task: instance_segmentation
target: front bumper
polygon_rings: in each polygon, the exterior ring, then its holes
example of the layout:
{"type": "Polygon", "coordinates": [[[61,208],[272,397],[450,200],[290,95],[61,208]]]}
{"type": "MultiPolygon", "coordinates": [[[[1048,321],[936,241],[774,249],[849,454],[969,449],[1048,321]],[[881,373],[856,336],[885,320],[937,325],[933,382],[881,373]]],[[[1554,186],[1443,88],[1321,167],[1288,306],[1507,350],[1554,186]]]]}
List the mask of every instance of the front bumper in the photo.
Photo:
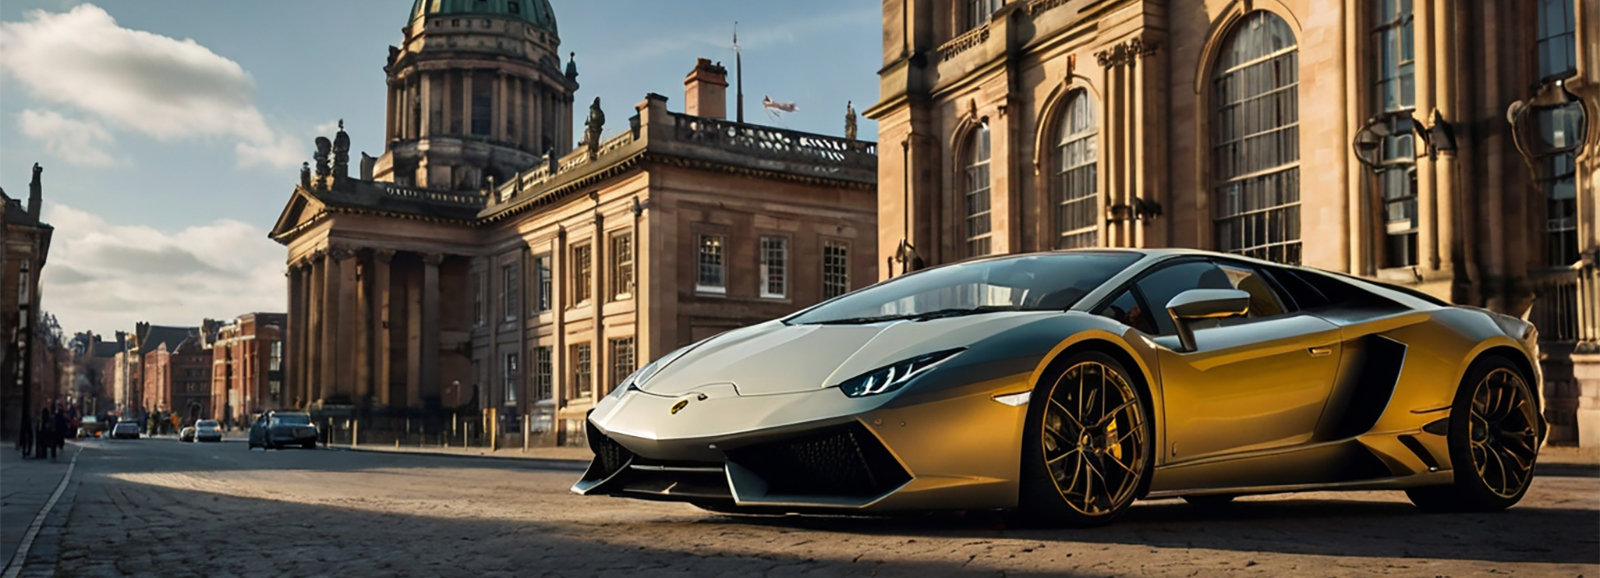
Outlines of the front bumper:
{"type": "Polygon", "coordinates": [[[994,402],[994,394],[1014,393],[1026,376],[943,389],[932,395],[888,395],[851,399],[835,388],[791,394],[739,396],[731,389],[706,388],[686,396],[668,397],[636,392],[606,399],[589,415],[587,437],[596,457],[572,490],[579,494],[712,503],[792,510],[868,511],[1007,508],[1015,506],[1021,434],[1027,408],[994,402]]]}

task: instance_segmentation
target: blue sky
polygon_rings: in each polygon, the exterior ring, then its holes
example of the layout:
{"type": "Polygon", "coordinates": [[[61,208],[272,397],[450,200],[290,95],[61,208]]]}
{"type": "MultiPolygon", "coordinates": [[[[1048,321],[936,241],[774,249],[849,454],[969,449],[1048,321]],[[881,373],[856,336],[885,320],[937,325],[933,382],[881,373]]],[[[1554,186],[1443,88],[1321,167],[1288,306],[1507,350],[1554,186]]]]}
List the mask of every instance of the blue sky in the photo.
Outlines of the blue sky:
{"type": "MultiPolygon", "coordinates": [[[[386,47],[399,42],[412,0],[158,0],[7,0],[0,4],[0,184],[11,197],[25,197],[32,162],[44,165],[45,216],[57,230],[43,281],[44,307],[57,315],[66,331],[130,329],[136,320],[176,325],[284,307],[283,249],[266,238],[318,133],[331,135],[335,121],[343,118],[357,152],[381,153],[386,47]]],[[[648,91],[668,95],[670,109],[682,110],[682,81],[698,56],[719,60],[733,70],[732,29],[737,20],[744,52],[747,121],[772,123],[759,106],[763,95],[800,105],[776,125],[814,132],[842,135],[845,101],[862,111],[876,101],[881,28],[880,3],[863,0],[754,1],[750,0],[553,0],[564,52],[577,52],[580,104],[600,96],[615,130],[648,91]]],[[[876,126],[861,118],[861,138],[875,139],[876,126]]]]}

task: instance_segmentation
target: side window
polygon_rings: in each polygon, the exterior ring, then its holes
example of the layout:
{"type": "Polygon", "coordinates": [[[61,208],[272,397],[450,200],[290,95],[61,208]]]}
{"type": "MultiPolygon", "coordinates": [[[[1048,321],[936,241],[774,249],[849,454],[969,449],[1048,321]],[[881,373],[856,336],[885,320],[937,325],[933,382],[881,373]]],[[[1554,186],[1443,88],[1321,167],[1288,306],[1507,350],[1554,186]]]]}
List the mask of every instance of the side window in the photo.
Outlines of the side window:
{"type": "Polygon", "coordinates": [[[1115,320],[1144,333],[1151,335],[1158,334],[1152,318],[1151,312],[1142,304],[1132,290],[1124,290],[1121,295],[1101,309],[1098,314],[1115,320]]]}
{"type": "Polygon", "coordinates": [[[1179,294],[1187,290],[1200,288],[1213,289],[1231,289],[1235,287],[1225,273],[1213,263],[1202,261],[1189,261],[1168,266],[1154,271],[1136,282],[1136,287],[1154,311],[1155,324],[1159,335],[1176,335],[1175,322],[1166,311],[1167,304],[1179,294]]]}
{"type": "Polygon", "coordinates": [[[1227,276],[1233,288],[1249,293],[1251,297],[1250,308],[1245,318],[1252,319],[1279,315],[1285,312],[1283,302],[1269,284],[1265,277],[1252,268],[1227,264],[1218,266],[1227,276]]]}

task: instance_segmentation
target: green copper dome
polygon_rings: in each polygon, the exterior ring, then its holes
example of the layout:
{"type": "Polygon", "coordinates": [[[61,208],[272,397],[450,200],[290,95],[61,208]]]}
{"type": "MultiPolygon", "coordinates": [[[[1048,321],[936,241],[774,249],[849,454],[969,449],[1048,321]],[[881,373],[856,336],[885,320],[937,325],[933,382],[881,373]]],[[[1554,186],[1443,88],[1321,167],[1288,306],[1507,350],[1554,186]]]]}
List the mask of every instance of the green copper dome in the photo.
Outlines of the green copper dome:
{"type": "Polygon", "coordinates": [[[553,10],[548,0],[416,0],[411,13],[411,21],[424,17],[450,16],[473,17],[494,17],[515,19],[524,21],[551,33],[557,33],[557,25],[553,10]]]}

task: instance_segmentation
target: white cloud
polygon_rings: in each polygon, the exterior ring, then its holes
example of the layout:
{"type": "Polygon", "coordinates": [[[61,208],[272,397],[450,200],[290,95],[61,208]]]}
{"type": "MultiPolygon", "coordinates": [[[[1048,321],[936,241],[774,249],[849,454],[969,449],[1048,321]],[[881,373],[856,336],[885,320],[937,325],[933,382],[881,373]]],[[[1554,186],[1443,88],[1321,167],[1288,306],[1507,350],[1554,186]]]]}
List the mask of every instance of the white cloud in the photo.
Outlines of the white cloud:
{"type": "Polygon", "coordinates": [[[69,119],[54,111],[41,111],[29,109],[18,114],[18,128],[23,135],[42,142],[50,153],[71,164],[102,167],[116,164],[117,160],[101,147],[114,144],[114,137],[99,122],[69,119]]]}
{"type": "Polygon", "coordinates": [[[43,308],[55,314],[68,332],[91,330],[109,333],[118,330],[130,330],[137,320],[169,325],[198,325],[203,318],[228,318],[249,312],[286,310],[284,248],[266,238],[266,231],[250,224],[226,219],[169,233],[148,227],[113,223],[100,216],[65,205],[47,204],[46,220],[55,227],[50,257],[42,275],[43,308]]]}
{"type": "Polygon", "coordinates": [[[0,67],[20,82],[34,98],[76,108],[93,115],[115,128],[135,131],[162,140],[212,137],[238,140],[242,166],[263,163],[278,167],[292,167],[295,163],[282,153],[282,139],[253,103],[254,79],[238,64],[189,39],[180,40],[148,32],[122,28],[105,10],[85,3],[63,13],[30,10],[25,21],[0,23],[0,67]]]}

